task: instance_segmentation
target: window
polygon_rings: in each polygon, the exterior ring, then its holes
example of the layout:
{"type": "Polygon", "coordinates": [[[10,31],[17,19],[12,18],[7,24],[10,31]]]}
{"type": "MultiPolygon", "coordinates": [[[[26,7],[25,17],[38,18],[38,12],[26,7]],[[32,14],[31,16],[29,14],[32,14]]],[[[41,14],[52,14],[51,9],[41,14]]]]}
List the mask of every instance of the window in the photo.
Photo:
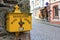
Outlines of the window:
{"type": "Polygon", "coordinates": [[[54,6],[54,12],[55,16],[58,16],[58,6],[54,6]]]}
{"type": "Polygon", "coordinates": [[[31,3],[33,8],[34,8],[34,1],[31,2],[33,3],[31,3]]]}
{"type": "Polygon", "coordinates": [[[58,6],[57,5],[53,7],[54,13],[54,18],[58,18],[59,14],[58,13],[58,6]]]}
{"type": "Polygon", "coordinates": [[[35,6],[39,5],[40,1],[39,0],[35,0],[35,6]]]}
{"type": "Polygon", "coordinates": [[[57,0],[49,0],[49,2],[53,2],[52,3],[56,1],[57,0]]]}

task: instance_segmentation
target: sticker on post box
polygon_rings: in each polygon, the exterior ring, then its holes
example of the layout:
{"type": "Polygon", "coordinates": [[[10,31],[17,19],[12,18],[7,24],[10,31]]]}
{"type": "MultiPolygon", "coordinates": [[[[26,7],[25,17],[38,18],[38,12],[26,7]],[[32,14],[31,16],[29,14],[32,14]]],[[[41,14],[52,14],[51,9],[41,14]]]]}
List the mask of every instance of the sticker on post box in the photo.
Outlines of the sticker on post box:
{"type": "Polygon", "coordinates": [[[20,27],[19,30],[22,31],[25,29],[22,27],[20,27]]]}

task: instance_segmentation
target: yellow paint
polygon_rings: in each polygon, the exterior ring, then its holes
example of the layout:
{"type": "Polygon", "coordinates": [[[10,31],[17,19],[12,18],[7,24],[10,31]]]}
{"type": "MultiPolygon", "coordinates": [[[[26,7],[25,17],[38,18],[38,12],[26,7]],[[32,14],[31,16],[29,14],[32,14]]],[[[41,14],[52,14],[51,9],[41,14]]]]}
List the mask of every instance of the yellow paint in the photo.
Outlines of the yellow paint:
{"type": "Polygon", "coordinates": [[[11,13],[8,13],[6,17],[7,19],[6,24],[6,28],[8,32],[17,32],[30,31],[32,28],[32,17],[31,13],[21,13],[21,11],[20,11],[18,6],[16,5],[15,7],[15,11],[11,13]],[[19,23],[21,20],[20,20],[21,18],[23,23],[24,23],[22,27],[21,27],[19,23]],[[23,30],[22,30],[19,28],[23,28],[23,30]]]}

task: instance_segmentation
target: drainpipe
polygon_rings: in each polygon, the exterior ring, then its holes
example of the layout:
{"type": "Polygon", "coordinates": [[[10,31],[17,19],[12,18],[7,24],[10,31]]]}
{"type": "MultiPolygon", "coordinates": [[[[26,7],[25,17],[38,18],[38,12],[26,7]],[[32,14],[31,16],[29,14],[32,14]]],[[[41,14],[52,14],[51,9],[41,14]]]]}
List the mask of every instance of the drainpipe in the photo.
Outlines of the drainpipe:
{"type": "MultiPolygon", "coordinates": [[[[50,12],[48,13],[49,19],[48,19],[50,23],[51,17],[50,15],[52,14],[50,12]]],[[[49,0],[49,7],[50,7],[51,0],[49,0]]],[[[49,11],[51,11],[50,8],[49,9],[49,11]]]]}

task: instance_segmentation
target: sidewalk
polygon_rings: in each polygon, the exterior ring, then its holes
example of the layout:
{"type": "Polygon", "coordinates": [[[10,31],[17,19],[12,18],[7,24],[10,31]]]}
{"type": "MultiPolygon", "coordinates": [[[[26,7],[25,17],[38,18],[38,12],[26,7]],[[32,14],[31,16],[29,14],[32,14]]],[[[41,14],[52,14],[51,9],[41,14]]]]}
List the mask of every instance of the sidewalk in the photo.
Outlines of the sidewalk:
{"type": "Polygon", "coordinates": [[[41,19],[37,17],[34,18],[41,21],[44,23],[44,24],[53,26],[58,27],[60,27],[60,25],[59,24],[55,24],[48,22],[45,20],[41,19]]]}

